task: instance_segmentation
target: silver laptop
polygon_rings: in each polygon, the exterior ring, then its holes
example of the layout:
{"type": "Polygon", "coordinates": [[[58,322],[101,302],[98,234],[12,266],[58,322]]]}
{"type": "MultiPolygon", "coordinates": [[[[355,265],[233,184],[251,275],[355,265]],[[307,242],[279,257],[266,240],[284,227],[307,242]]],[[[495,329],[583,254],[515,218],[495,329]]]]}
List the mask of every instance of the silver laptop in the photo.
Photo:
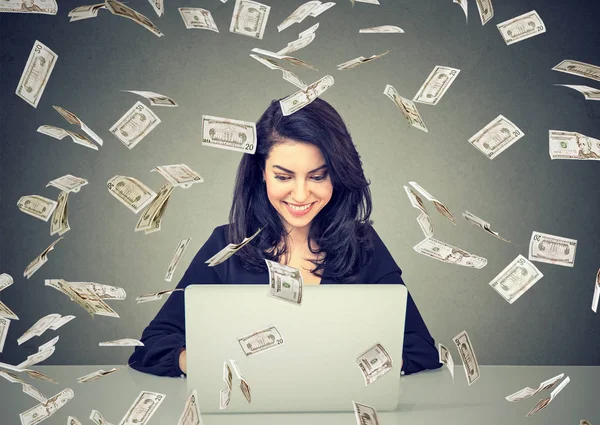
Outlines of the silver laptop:
{"type": "Polygon", "coordinates": [[[344,284],[304,285],[301,306],[268,295],[269,285],[233,284],[209,285],[188,285],[185,291],[185,307],[188,391],[197,390],[200,410],[204,413],[261,412],[352,412],[352,401],[372,406],[379,411],[395,410],[399,402],[400,390],[400,374],[407,299],[407,290],[404,285],[390,284],[344,284]],[[378,342],[391,356],[393,363],[392,370],[367,386],[356,358],[378,342]],[[273,324],[284,338],[284,344],[266,351],[246,356],[237,339],[273,324]],[[227,386],[223,379],[223,361],[235,360],[251,391],[251,403],[247,402],[240,388],[240,382],[233,371],[233,382],[230,402],[226,409],[220,410],[220,390],[227,386]]]}

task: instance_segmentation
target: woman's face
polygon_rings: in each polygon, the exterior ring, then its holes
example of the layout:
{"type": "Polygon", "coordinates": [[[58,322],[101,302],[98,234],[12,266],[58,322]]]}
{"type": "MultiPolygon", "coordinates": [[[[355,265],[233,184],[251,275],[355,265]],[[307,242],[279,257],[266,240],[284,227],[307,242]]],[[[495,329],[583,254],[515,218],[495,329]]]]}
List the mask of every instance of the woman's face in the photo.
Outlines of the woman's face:
{"type": "Polygon", "coordinates": [[[266,161],[263,176],[265,181],[268,198],[282,220],[284,226],[288,232],[294,228],[301,229],[310,224],[313,219],[330,200],[333,193],[333,187],[324,158],[319,148],[311,144],[299,142],[292,144],[289,142],[277,144],[271,151],[266,161]],[[307,208],[300,210],[299,208],[293,209],[292,205],[307,208]]]}

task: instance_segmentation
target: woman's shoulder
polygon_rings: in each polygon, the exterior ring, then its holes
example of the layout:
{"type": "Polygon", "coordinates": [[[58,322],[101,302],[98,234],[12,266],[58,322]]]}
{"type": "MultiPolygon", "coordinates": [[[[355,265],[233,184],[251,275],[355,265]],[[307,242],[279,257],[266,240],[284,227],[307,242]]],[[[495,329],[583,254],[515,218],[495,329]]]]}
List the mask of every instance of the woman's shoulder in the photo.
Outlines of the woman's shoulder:
{"type": "Polygon", "coordinates": [[[395,271],[401,271],[400,267],[398,266],[386,245],[378,233],[372,225],[368,225],[367,231],[371,240],[372,250],[372,256],[371,261],[365,270],[366,276],[370,276],[371,279],[376,278],[395,271]]]}

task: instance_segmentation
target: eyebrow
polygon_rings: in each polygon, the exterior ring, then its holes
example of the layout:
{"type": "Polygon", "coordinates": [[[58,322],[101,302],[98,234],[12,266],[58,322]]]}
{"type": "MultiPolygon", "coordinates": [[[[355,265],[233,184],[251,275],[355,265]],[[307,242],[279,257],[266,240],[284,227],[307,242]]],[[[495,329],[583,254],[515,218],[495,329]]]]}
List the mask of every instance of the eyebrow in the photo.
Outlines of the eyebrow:
{"type": "MultiPolygon", "coordinates": [[[[295,172],[285,168],[279,165],[273,165],[273,168],[277,168],[282,170],[283,171],[291,174],[295,174],[295,172]]],[[[324,164],[323,165],[308,172],[308,174],[318,171],[322,169],[327,168],[327,166],[328,165],[324,164]]]]}

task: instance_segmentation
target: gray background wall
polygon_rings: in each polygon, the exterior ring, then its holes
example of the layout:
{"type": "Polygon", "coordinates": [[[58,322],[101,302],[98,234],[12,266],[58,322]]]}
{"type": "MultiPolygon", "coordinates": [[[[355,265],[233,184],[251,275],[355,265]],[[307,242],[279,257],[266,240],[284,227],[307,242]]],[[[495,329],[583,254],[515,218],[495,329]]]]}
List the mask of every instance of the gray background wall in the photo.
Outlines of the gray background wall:
{"type": "Polygon", "coordinates": [[[551,161],[548,152],[548,129],[575,131],[600,139],[600,102],[585,101],[579,93],[552,84],[581,84],[599,87],[597,82],[550,70],[564,58],[600,65],[600,33],[589,1],[495,0],[495,18],[482,27],[474,0],[470,2],[468,25],[460,7],[450,1],[382,1],[380,6],[338,0],[334,8],[278,33],[276,26],[305,0],[262,0],[272,7],[263,41],[228,32],[234,1],[200,0],[192,2],[166,0],[166,14],[158,18],[147,1],[133,0],[128,4],[151,19],[166,36],[159,38],[134,23],[101,10],[98,18],[70,23],[66,14],[81,2],[61,2],[57,16],[0,13],[1,53],[1,133],[0,272],[10,273],[16,281],[0,297],[21,319],[12,323],[0,361],[17,364],[58,333],[56,351],[46,364],[124,364],[132,349],[97,346],[100,341],[127,337],[138,338],[164,301],[136,305],[136,295],[174,287],[215,226],[227,223],[236,168],[242,154],[200,145],[201,114],[256,121],[272,99],[292,94],[296,88],[248,56],[254,46],[277,52],[315,22],[320,23],[314,43],[292,54],[314,64],[320,72],[287,66],[308,83],[330,73],[336,82],[322,97],[342,114],[362,158],[366,175],[372,182],[375,227],[403,271],[403,276],[434,338],[450,347],[452,337],[466,328],[481,364],[518,365],[600,365],[600,316],[589,309],[600,258],[598,208],[600,196],[600,164],[592,161],[551,161]],[[118,173],[138,178],[157,191],[164,179],[150,170],[157,165],[185,163],[204,176],[205,182],[187,190],[175,188],[158,234],[133,233],[138,218],[108,193],[105,182],[118,173]],[[545,276],[511,306],[487,284],[520,253],[527,256],[528,242],[534,230],[579,240],[574,269],[535,262],[545,276]],[[455,227],[430,208],[437,238],[489,259],[486,268],[477,270],[441,263],[418,254],[411,248],[424,238],[402,187],[413,179],[446,204],[458,220],[455,227]],[[20,212],[15,203],[22,195],[37,194],[56,199],[58,190],[45,184],[67,173],[88,179],[89,184],[69,197],[70,230],[49,255],[49,261],[27,281],[22,270],[57,237],[49,235],[49,224],[20,212]],[[137,100],[147,101],[119,90],[149,90],[169,95],[179,103],[179,108],[152,108],[163,122],[131,151],[107,131],[137,100]],[[460,75],[437,106],[417,105],[430,133],[410,128],[397,108],[382,92],[387,83],[411,99],[436,64],[460,68],[460,75]],[[47,278],[97,282],[126,288],[127,300],[110,302],[121,318],[93,317],[43,282],[47,278]],[[60,56],[36,110],[14,93],[35,39],[39,39],[60,56]],[[500,113],[514,121],[527,135],[491,162],[466,141],[500,113]],[[36,132],[38,126],[47,124],[75,130],[51,106],[59,105],[75,113],[105,141],[97,152],[65,140],[59,141],[36,132]],[[495,24],[535,9],[547,25],[547,33],[507,47],[495,24]],[[18,346],[15,340],[37,320],[48,313],[75,314],[76,320],[18,346]],[[221,33],[185,29],[177,7],[204,7],[211,11],[221,33]],[[467,223],[460,215],[465,209],[485,219],[512,244],[501,242],[467,223]],[[170,284],[162,279],[179,239],[193,238],[170,284]],[[395,49],[379,60],[345,71],[337,71],[336,65],[361,55],[365,57],[395,49]],[[406,34],[359,34],[358,29],[385,24],[401,26],[406,34]]]}

